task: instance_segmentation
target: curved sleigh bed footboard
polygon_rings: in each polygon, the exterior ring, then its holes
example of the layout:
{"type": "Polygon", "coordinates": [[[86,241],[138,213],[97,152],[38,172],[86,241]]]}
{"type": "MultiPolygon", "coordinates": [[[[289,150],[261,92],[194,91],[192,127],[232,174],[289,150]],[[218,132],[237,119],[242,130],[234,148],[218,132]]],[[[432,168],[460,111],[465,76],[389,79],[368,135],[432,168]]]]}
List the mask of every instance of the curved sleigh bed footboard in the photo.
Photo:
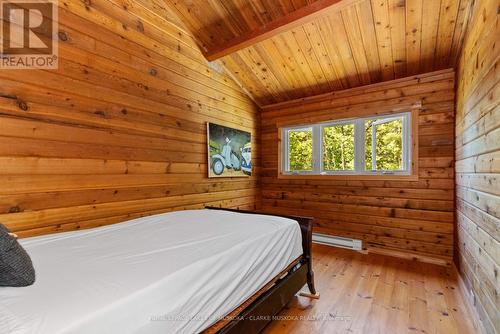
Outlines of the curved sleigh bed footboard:
{"type": "Polygon", "coordinates": [[[316,299],[319,298],[314,281],[314,273],[312,267],[312,218],[299,216],[272,214],[264,212],[221,208],[217,207],[206,207],[207,209],[218,210],[223,210],[248,214],[261,214],[288,218],[297,221],[300,227],[302,238],[303,253],[282,275],[278,275],[278,277],[262,290],[249,299],[248,303],[243,303],[241,309],[236,310],[227,317],[206,330],[205,333],[258,333],[272,320],[274,316],[280,312],[302,288],[306,283],[310,293],[300,293],[300,295],[316,299]]]}

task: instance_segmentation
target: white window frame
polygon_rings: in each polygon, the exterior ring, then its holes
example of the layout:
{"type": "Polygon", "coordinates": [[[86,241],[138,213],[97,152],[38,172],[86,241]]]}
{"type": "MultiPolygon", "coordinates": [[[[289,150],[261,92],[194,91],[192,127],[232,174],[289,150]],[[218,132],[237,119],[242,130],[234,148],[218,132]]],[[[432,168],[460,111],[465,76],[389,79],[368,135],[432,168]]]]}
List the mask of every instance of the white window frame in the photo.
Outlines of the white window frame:
{"type": "Polygon", "coordinates": [[[283,163],[283,171],[288,171],[287,174],[293,175],[297,175],[302,174],[300,175],[314,174],[315,170],[316,170],[315,165],[315,161],[314,157],[315,157],[314,143],[317,142],[314,137],[314,125],[307,125],[303,126],[291,127],[283,128],[282,131],[284,140],[283,141],[284,152],[286,152],[284,156],[283,163]],[[313,137],[313,166],[312,171],[303,170],[299,171],[290,171],[289,143],[289,132],[307,131],[311,130],[313,137]]]}
{"type": "Polygon", "coordinates": [[[286,127],[281,128],[282,148],[281,152],[282,170],[282,175],[394,175],[407,176],[412,175],[412,111],[386,115],[381,115],[348,119],[337,120],[335,121],[286,127]],[[365,122],[373,119],[379,119],[372,124],[372,154],[373,160],[376,164],[376,132],[374,133],[376,126],[385,123],[393,121],[397,119],[402,119],[403,123],[402,136],[402,151],[403,169],[399,170],[365,170],[366,154],[365,147],[366,143],[365,139],[365,122]],[[328,171],[324,170],[323,161],[324,152],[323,141],[323,128],[333,126],[344,125],[347,124],[354,124],[354,170],[344,170],[328,171]],[[308,130],[312,131],[313,143],[313,166],[312,171],[290,171],[289,142],[289,131],[300,131],[308,130]]]}
{"type": "Polygon", "coordinates": [[[357,154],[356,153],[358,148],[357,145],[358,141],[356,138],[356,131],[357,127],[356,124],[356,120],[350,119],[341,120],[332,122],[322,123],[318,125],[320,128],[319,140],[319,144],[321,151],[321,153],[319,157],[320,161],[320,169],[318,170],[318,174],[323,175],[327,175],[331,174],[338,175],[348,175],[356,173],[356,158],[357,154]],[[323,159],[324,155],[323,134],[323,129],[327,127],[343,125],[347,125],[348,124],[353,124],[355,133],[354,134],[354,152],[355,150],[354,157],[354,170],[336,170],[332,171],[328,170],[328,171],[324,169],[323,159]]]}

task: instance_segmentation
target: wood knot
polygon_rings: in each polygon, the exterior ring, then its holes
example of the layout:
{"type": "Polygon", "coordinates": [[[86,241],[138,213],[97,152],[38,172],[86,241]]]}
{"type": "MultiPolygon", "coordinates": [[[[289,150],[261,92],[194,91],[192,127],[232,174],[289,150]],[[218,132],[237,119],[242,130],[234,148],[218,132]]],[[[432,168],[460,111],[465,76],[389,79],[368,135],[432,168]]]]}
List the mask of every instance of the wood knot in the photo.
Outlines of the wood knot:
{"type": "Polygon", "coordinates": [[[18,106],[21,110],[26,111],[28,110],[28,106],[27,103],[21,100],[18,101],[18,106]]]}
{"type": "Polygon", "coordinates": [[[157,75],[157,70],[153,68],[151,69],[150,70],[150,75],[155,76],[157,75]]]}
{"type": "Polygon", "coordinates": [[[59,39],[62,41],[66,42],[68,39],[68,34],[67,36],[66,32],[63,31],[59,31],[58,34],[59,39]]]}
{"type": "Polygon", "coordinates": [[[144,26],[142,22],[140,21],[138,21],[137,24],[137,31],[142,32],[140,33],[144,33],[144,26]]]}
{"type": "Polygon", "coordinates": [[[12,207],[9,209],[9,213],[17,213],[22,211],[20,207],[18,206],[13,206],[15,207],[12,207]]]}

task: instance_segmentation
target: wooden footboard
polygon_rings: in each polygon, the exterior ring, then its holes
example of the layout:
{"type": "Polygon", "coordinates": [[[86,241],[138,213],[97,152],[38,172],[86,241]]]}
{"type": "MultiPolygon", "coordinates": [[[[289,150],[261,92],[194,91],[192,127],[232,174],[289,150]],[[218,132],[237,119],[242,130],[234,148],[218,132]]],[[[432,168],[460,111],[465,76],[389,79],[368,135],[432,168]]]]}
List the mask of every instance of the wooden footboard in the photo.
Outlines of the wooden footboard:
{"type": "MultiPolygon", "coordinates": [[[[303,255],[299,258],[298,263],[289,269],[286,276],[276,280],[270,288],[263,291],[259,291],[259,295],[251,297],[252,302],[241,310],[236,317],[232,314],[232,319],[224,321],[223,328],[219,322],[213,326],[217,328],[215,333],[259,333],[272,319],[293,297],[306,283],[312,295],[316,296],[317,294],[314,283],[314,274],[312,268],[312,218],[306,217],[285,215],[271,214],[263,212],[221,208],[215,207],[207,207],[207,209],[220,210],[250,214],[261,214],[282,217],[292,219],[298,222],[300,226],[302,237],[303,255]]],[[[213,329],[206,332],[214,332],[213,329]]]]}

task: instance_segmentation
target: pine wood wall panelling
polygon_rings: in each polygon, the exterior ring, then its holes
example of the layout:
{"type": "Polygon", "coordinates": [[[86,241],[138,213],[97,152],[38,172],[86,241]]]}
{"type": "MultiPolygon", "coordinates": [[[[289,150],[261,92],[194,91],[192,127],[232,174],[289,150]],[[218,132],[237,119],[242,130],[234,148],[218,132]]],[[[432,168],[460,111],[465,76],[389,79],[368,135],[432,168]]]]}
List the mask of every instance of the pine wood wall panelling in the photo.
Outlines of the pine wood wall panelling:
{"type": "MultiPolygon", "coordinates": [[[[171,94],[172,96],[172,100],[178,99],[178,98],[175,94],[171,94]]],[[[144,86],[146,86],[143,88],[147,89],[148,88],[145,84],[144,86]]],[[[168,89],[166,91],[168,94],[170,93],[168,89]]],[[[194,83],[193,84],[195,87],[192,88],[197,88],[194,83]]],[[[202,106],[201,102],[200,101],[200,106],[202,106]]],[[[222,97],[222,99],[225,99],[225,97],[222,97]]],[[[186,106],[190,107],[189,106],[188,103],[186,106]]],[[[168,88],[168,86],[166,87],[168,88]]],[[[200,90],[202,90],[201,88],[200,90]]]]}
{"type": "Polygon", "coordinates": [[[258,111],[255,105],[228,76],[209,67],[189,35],[164,18],[173,15],[153,0],[142,3],[132,3],[116,0],[97,0],[90,3],[75,1],[60,1],[60,68],[55,71],[34,70],[24,71],[22,77],[13,71],[0,71],[0,179],[3,186],[0,192],[0,220],[23,237],[113,223],[145,215],[186,208],[201,208],[206,204],[248,208],[258,205],[258,177],[207,180],[206,121],[242,128],[253,133],[255,172],[259,172],[258,144],[258,111]]]}
{"type": "Polygon", "coordinates": [[[18,231],[17,234],[21,237],[33,236],[59,232],[69,231],[77,229],[91,228],[111,224],[122,222],[126,220],[133,219],[145,216],[163,213],[171,211],[193,209],[201,209],[208,205],[209,206],[236,207],[245,210],[250,210],[255,208],[255,196],[247,197],[224,200],[219,200],[211,202],[205,202],[197,204],[193,204],[171,207],[165,207],[161,209],[130,213],[118,216],[99,218],[88,220],[83,220],[76,222],[61,224],[57,225],[18,231]]]}
{"type": "Polygon", "coordinates": [[[296,110],[298,105],[301,108],[322,108],[316,107],[316,103],[329,103],[333,106],[337,105],[344,106],[350,104],[356,104],[357,101],[368,101],[375,96],[374,100],[383,100],[386,96],[390,96],[394,98],[407,95],[403,89],[411,89],[419,91],[426,86],[420,85],[417,87],[412,87],[417,84],[421,84],[433,82],[440,82],[451,87],[450,83],[443,83],[444,79],[450,78],[449,69],[434,72],[421,74],[401,79],[396,79],[389,82],[385,82],[363,86],[342,91],[325,93],[318,96],[307,97],[265,106],[261,108],[266,111],[270,111],[282,109],[287,111],[296,110]],[[373,94],[378,95],[368,95],[368,93],[373,94]],[[351,97],[351,101],[347,100],[351,97]]]}
{"type": "Polygon", "coordinates": [[[457,237],[455,260],[468,289],[468,298],[479,316],[480,324],[487,333],[500,333],[500,317],[498,312],[500,308],[499,289],[500,253],[500,116],[500,76],[498,68],[500,35],[498,1],[486,0],[476,2],[472,12],[465,37],[464,45],[461,51],[457,75],[456,159],[457,237]]]}
{"type": "Polygon", "coordinates": [[[73,187],[76,189],[54,189],[52,192],[48,186],[38,192],[34,191],[30,193],[23,192],[3,195],[0,202],[0,213],[13,213],[23,211],[27,206],[32,210],[40,210],[49,208],[66,207],[75,206],[86,202],[97,203],[102,203],[151,198],[156,198],[165,196],[188,195],[194,193],[206,193],[235,190],[249,188],[254,188],[258,186],[255,180],[250,181],[218,182],[208,182],[202,180],[195,184],[188,184],[180,182],[166,182],[162,184],[149,185],[125,186],[119,184],[112,184],[108,187],[95,188],[95,184],[90,184],[90,187],[73,187]],[[87,199],[82,202],[82,198],[87,199]]]}
{"type": "Polygon", "coordinates": [[[402,251],[450,262],[453,255],[454,210],[454,73],[451,69],[417,76],[341,91],[264,107],[261,120],[262,188],[262,208],[279,213],[289,212],[311,215],[316,218],[315,231],[363,239],[367,246],[402,251]],[[419,177],[418,181],[370,180],[329,180],[281,179],[277,179],[278,155],[277,139],[279,126],[288,122],[324,120],[332,114],[352,117],[359,110],[379,112],[396,108],[410,108],[417,101],[422,102],[419,118],[419,177]]]}
{"type": "MultiPolygon", "coordinates": [[[[91,39],[88,41],[89,47],[94,47],[94,49],[88,51],[95,54],[105,55],[108,57],[114,57],[113,52],[103,52],[106,50],[100,50],[101,47],[111,47],[121,45],[123,46],[119,54],[125,54],[127,58],[129,54],[136,56],[159,66],[178,73],[187,77],[201,77],[206,76],[213,80],[207,82],[207,87],[213,86],[216,89],[222,89],[226,85],[232,88],[242,96],[244,95],[233,81],[226,75],[213,70],[207,67],[205,62],[202,58],[198,57],[194,59],[185,57],[177,51],[184,50],[178,46],[173,50],[166,48],[162,49],[157,46],[147,42],[145,47],[155,51],[146,53],[142,49],[137,47],[137,44],[144,43],[142,39],[137,41],[128,39],[119,33],[126,28],[117,28],[115,31],[109,30],[104,26],[89,25],[87,20],[72,13],[64,8],[60,8],[59,17],[63,24],[87,35],[91,39]],[[224,85],[216,85],[208,84],[214,80],[224,85]]],[[[179,33],[178,37],[189,40],[190,36],[184,33],[179,33]]],[[[65,42],[72,42],[70,38],[65,42]]]]}
{"type": "Polygon", "coordinates": [[[13,230],[17,231],[21,230],[48,226],[55,221],[59,224],[75,222],[75,215],[81,220],[109,217],[125,213],[144,212],[172,207],[178,207],[184,205],[199,204],[221,200],[228,200],[234,198],[254,197],[254,189],[244,189],[242,190],[202,194],[195,194],[176,196],[171,196],[141,200],[135,200],[76,206],[65,208],[46,209],[42,211],[34,211],[8,214],[9,224],[13,230]]]}
{"type": "MultiPolygon", "coordinates": [[[[86,92],[89,97],[92,97],[93,90],[91,89],[92,85],[87,85],[84,83],[67,79],[61,83],[63,78],[59,78],[62,80],[54,80],[54,77],[57,78],[59,77],[53,75],[53,73],[43,72],[33,72],[35,73],[30,73],[31,77],[28,74],[27,78],[33,78],[34,82],[38,82],[46,78],[49,82],[54,88],[59,87],[64,87],[66,83],[66,85],[82,85],[80,91],[81,93],[86,92]],[[38,78],[38,81],[34,80],[38,78]]],[[[180,105],[180,109],[185,109],[196,108],[200,109],[204,106],[200,103],[187,103],[184,105],[180,105]]],[[[137,103],[137,108],[147,103],[154,104],[154,101],[148,101],[146,102],[140,101],[142,102],[137,103]]],[[[233,112],[235,114],[234,119],[238,119],[237,113],[238,109],[233,112]]],[[[164,104],[164,108],[160,108],[156,104],[158,110],[164,109],[169,105],[164,104]]],[[[124,97],[122,101],[129,101],[133,99],[124,97]]],[[[173,94],[172,99],[174,100],[177,98],[173,94]]],[[[175,110],[175,105],[171,108],[175,110]]],[[[84,68],[83,71],[89,71],[84,68]]],[[[166,91],[168,94],[168,89],[166,91]]],[[[253,116],[249,116],[250,118],[253,116]]]]}

